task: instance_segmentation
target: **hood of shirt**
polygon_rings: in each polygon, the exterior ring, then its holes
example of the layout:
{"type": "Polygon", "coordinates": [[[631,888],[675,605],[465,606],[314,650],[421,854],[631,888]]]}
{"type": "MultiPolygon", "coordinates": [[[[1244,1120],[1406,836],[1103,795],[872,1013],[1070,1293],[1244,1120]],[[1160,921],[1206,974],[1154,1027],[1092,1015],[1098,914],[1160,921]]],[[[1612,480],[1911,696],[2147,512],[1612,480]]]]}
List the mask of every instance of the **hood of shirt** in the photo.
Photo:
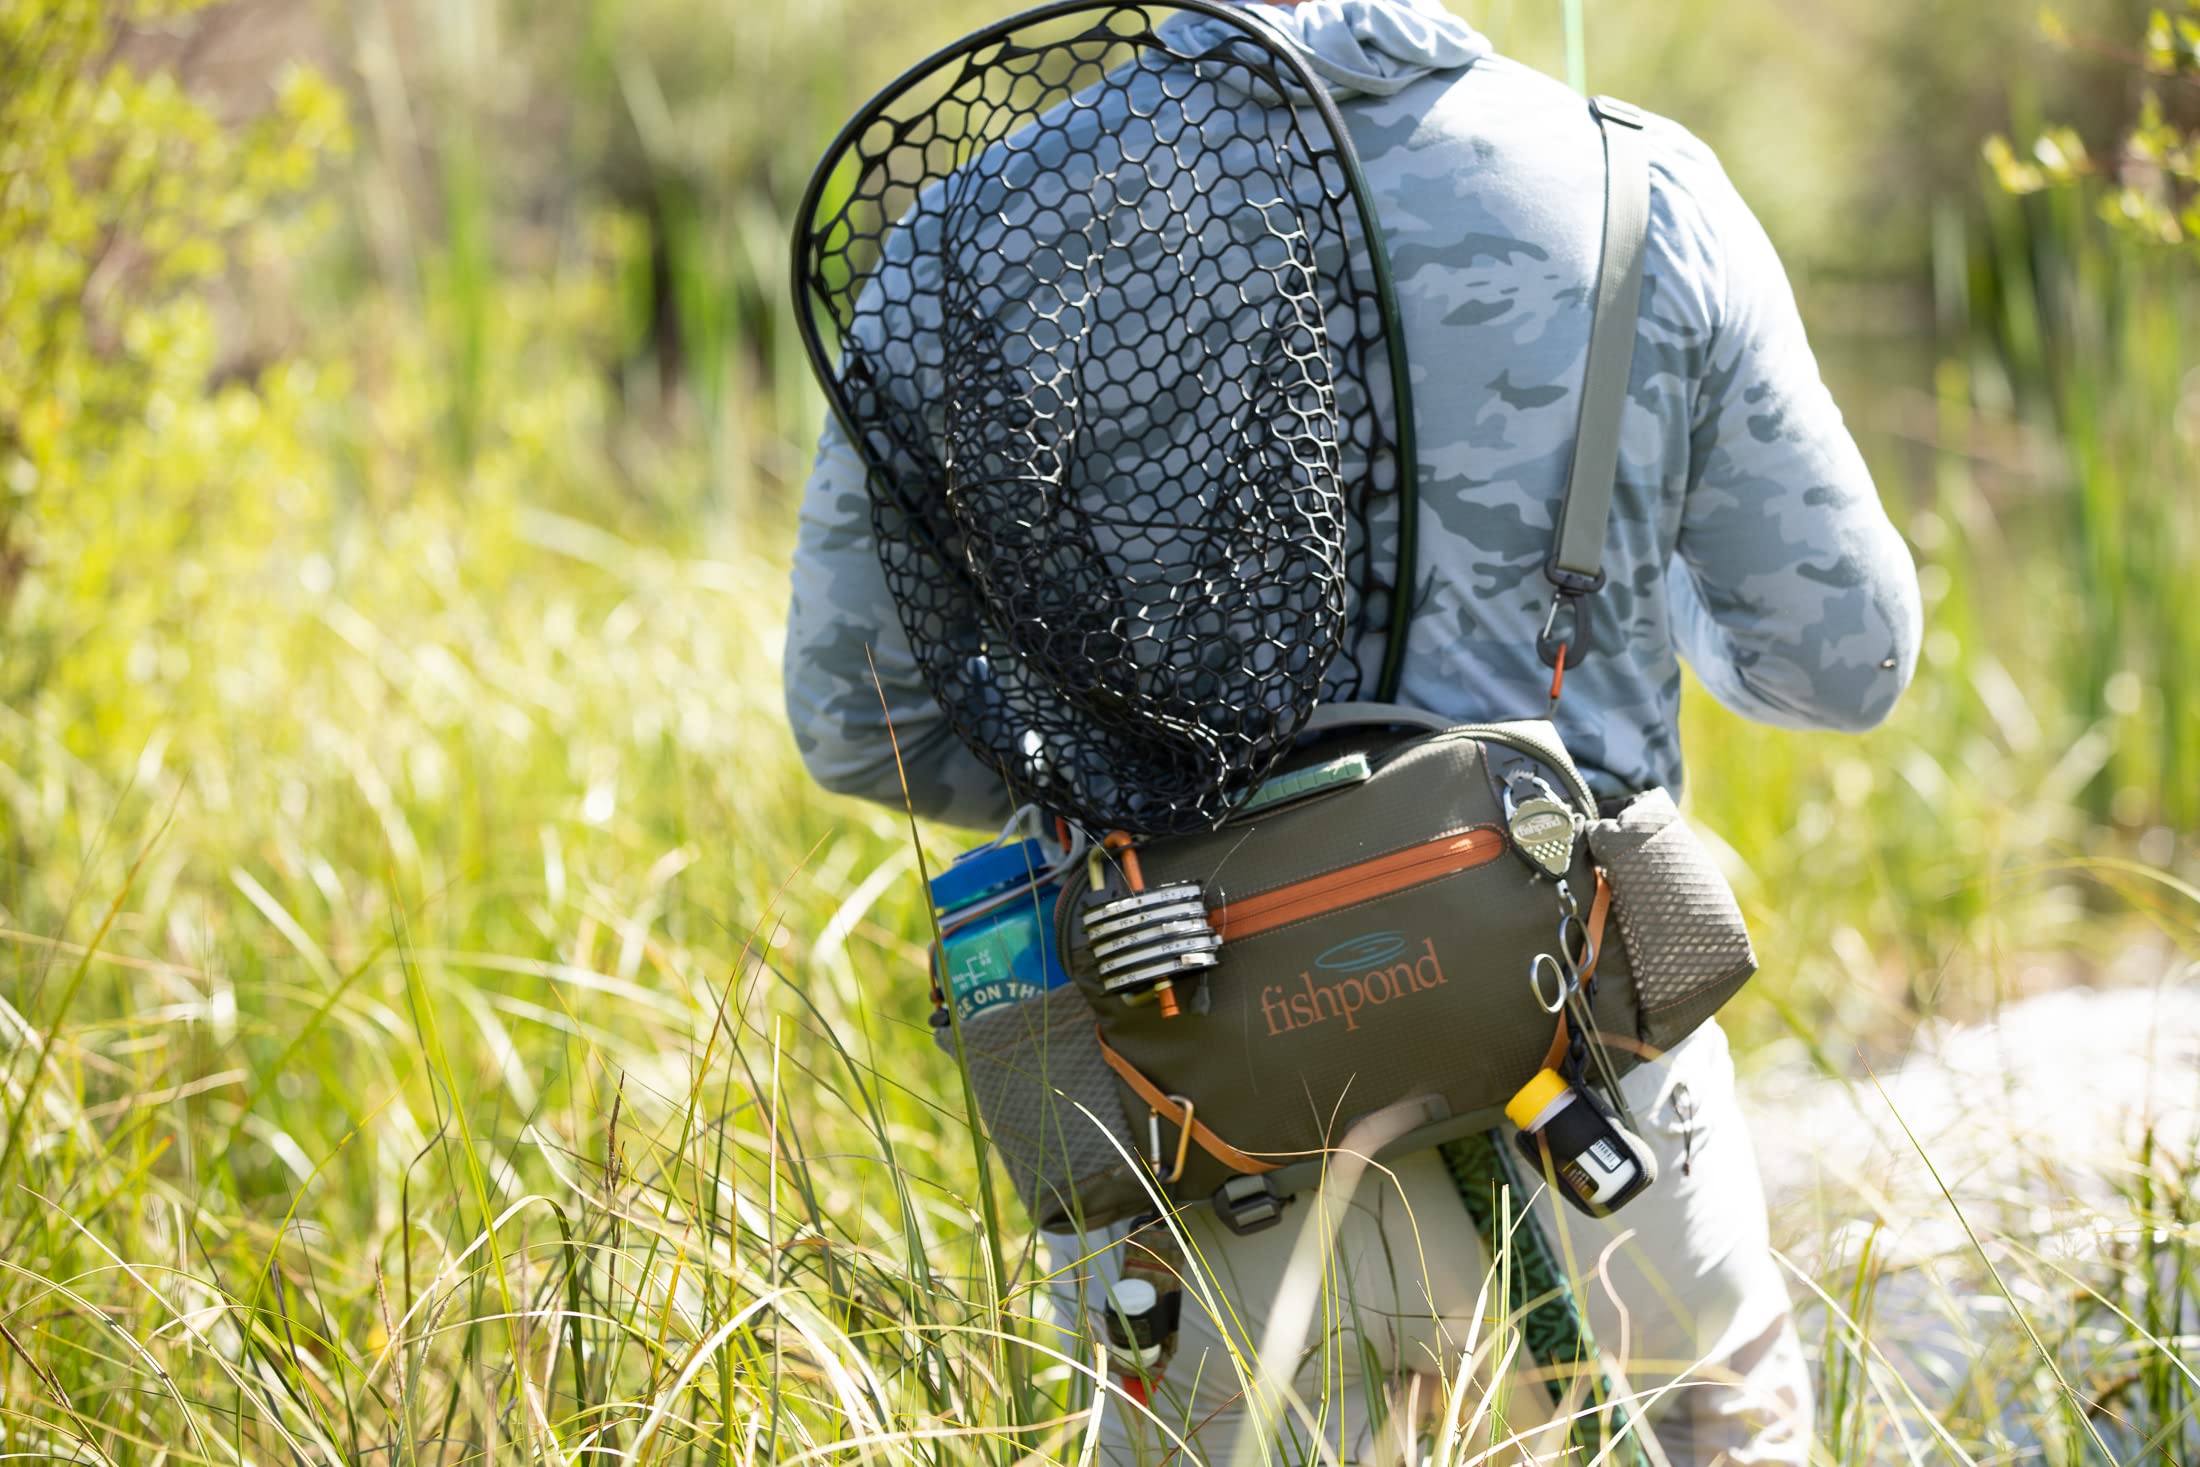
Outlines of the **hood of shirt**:
{"type": "MultiPolygon", "coordinates": [[[[1231,7],[1301,59],[1333,98],[1389,96],[1430,73],[1459,69],[1492,52],[1488,40],[1433,0],[1303,0],[1293,7],[1251,0],[1231,7]]],[[[1227,23],[1203,17],[1185,17],[1165,27],[1176,44],[1201,47],[1222,43],[1233,30],[1227,23]]]]}

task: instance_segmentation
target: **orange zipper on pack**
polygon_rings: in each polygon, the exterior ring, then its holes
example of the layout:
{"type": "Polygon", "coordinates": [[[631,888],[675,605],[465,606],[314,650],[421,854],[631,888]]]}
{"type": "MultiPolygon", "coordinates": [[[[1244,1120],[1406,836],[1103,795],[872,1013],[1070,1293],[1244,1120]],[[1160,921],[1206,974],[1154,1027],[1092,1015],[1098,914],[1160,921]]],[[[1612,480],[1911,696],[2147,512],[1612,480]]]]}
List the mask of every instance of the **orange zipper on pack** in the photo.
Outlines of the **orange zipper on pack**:
{"type": "Polygon", "coordinates": [[[1503,853],[1506,837],[1494,826],[1480,826],[1276,888],[1210,909],[1210,920],[1225,942],[1250,937],[1271,929],[1385,895],[1487,863],[1503,853]]]}

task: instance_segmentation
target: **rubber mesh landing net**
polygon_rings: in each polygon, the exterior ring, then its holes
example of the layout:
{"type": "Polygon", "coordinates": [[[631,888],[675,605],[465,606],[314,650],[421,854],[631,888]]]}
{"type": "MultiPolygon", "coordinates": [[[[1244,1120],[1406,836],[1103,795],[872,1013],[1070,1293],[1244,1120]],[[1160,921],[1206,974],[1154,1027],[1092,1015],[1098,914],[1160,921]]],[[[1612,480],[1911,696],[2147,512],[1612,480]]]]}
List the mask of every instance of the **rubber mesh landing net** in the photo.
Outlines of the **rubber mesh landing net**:
{"type": "Polygon", "coordinates": [[[866,464],[877,546],[914,657],[957,733],[1024,798],[1093,827],[1161,835],[1211,827],[1255,790],[1321,698],[1351,697],[1396,610],[1394,313],[1355,189],[1359,175],[1334,107],[1256,24],[1204,6],[1064,4],[1033,12],[969,37],[909,72],[856,117],[820,164],[796,225],[797,315],[840,423],[866,464]]]}

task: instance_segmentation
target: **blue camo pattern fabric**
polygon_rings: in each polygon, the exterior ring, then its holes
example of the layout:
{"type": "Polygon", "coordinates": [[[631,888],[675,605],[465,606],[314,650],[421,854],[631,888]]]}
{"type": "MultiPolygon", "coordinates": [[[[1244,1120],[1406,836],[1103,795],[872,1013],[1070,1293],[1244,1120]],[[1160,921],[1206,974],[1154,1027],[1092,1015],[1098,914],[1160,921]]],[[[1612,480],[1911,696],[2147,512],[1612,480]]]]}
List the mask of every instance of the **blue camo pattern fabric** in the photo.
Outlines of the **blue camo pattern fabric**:
{"type": "MultiPolygon", "coordinates": [[[[1651,116],[1652,221],[1606,560],[1609,584],[1586,602],[1588,654],[1569,673],[1555,719],[1570,751],[1601,795],[1684,783],[1677,724],[1683,659],[1722,704],[1779,727],[1864,730],[1886,717],[1913,674],[1922,620],[1914,565],[1820,376],[1776,251],[1708,148],[1676,124],[1651,116]]],[[[1303,56],[1339,104],[1362,162],[1396,271],[1418,427],[1419,559],[1400,700],[1464,721],[1542,715],[1549,675],[1534,650],[1551,591],[1542,574],[1576,426],[1601,236],[1604,156],[1596,123],[1582,99],[1558,82],[1495,54],[1483,37],[1429,0],[1307,0],[1292,9],[1255,3],[1243,9],[1303,56]]],[[[862,463],[836,424],[827,423],[801,509],[785,655],[786,707],[811,774],[835,791],[900,805],[904,783],[918,812],[969,826],[997,824],[1012,804],[1000,778],[957,740],[917,671],[880,569],[862,463]]],[[[921,283],[883,268],[871,288],[910,293],[909,330],[926,329],[921,283]]],[[[1397,529],[1379,516],[1367,531],[1385,546],[1397,529]]]]}

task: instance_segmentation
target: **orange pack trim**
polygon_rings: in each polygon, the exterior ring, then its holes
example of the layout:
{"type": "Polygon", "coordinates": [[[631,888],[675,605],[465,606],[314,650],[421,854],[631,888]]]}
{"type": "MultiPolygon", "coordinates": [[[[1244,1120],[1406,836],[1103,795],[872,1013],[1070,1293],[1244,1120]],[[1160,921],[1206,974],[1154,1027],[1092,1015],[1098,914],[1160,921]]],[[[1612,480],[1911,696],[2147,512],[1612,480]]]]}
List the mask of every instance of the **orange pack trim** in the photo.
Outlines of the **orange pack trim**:
{"type": "Polygon", "coordinates": [[[1382,896],[1484,864],[1502,854],[1506,837],[1496,827],[1480,826],[1212,908],[1209,919],[1225,942],[1245,939],[1265,931],[1382,896]]]}
{"type": "Polygon", "coordinates": [[[1102,1057],[1112,1070],[1161,1117],[1185,1132],[1215,1160],[1241,1174],[1255,1175],[1279,1169],[1279,1163],[1261,1161],[1231,1146],[1191,1113],[1164,1093],[1126,1058],[1109,1044],[1096,1023],[1095,1032],[1102,1057]]]}

